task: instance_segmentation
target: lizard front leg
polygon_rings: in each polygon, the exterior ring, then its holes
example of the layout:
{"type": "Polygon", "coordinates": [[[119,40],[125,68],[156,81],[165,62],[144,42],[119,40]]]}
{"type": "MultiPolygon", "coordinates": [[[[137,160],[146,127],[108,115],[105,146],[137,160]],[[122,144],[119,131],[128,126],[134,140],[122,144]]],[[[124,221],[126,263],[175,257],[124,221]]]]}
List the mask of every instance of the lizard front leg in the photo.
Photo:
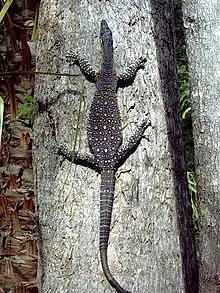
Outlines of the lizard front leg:
{"type": "Polygon", "coordinates": [[[78,65],[78,66],[82,72],[90,81],[95,82],[96,82],[97,78],[97,75],[95,71],[86,59],[82,58],[78,53],[69,53],[66,57],[66,58],[68,62],[72,62],[72,64],[74,64],[78,65]]]}
{"type": "Polygon", "coordinates": [[[94,155],[90,153],[88,153],[74,152],[63,145],[60,145],[58,148],[58,154],[62,156],[70,162],[74,162],[73,163],[85,166],[88,166],[97,171],[99,171],[99,165],[94,155]]]}
{"type": "Polygon", "coordinates": [[[118,75],[118,82],[119,84],[132,78],[133,78],[138,69],[146,62],[146,58],[142,57],[141,57],[137,60],[136,60],[131,64],[130,65],[124,72],[118,75]]]}
{"type": "Polygon", "coordinates": [[[146,130],[147,127],[151,125],[149,118],[148,117],[139,125],[138,125],[134,131],[134,132],[130,137],[127,142],[120,147],[118,151],[118,161],[122,160],[126,160],[125,159],[132,150],[136,147],[142,138],[145,130],[146,130]]]}

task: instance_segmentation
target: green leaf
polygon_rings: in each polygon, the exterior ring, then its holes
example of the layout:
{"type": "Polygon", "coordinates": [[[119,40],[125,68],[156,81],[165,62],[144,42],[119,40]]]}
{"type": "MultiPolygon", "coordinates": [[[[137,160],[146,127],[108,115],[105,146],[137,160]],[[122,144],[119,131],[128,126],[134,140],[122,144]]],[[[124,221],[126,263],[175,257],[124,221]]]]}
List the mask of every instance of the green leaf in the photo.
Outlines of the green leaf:
{"type": "Polygon", "coordinates": [[[16,119],[20,119],[20,118],[24,119],[28,119],[29,120],[29,124],[32,126],[34,119],[34,109],[35,101],[34,97],[27,93],[24,96],[25,102],[27,103],[19,105],[16,115],[16,119]]]}
{"type": "Polygon", "coordinates": [[[7,1],[4,5],[1,11],[0,12],[0,21],[1,23],[8,10],[13,1],[14,0],[7,0],[7,1]]]}

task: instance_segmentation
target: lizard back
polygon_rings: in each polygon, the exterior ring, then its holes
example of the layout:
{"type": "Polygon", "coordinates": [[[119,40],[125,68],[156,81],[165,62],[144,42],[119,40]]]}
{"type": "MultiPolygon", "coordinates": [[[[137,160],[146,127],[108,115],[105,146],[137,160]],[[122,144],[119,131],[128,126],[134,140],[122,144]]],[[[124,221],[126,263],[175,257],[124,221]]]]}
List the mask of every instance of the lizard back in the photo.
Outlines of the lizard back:
{"type": "Polygon", "coordinates": [[[101,23],[100,34],[102,49],[102,63],[101,70],[97,78],[96,85],[97,89],[91,105],[88,124],[88,137],[89,145],[92,151],[99,163],[100,168],[103,170],[115,168],[116,158],[115,156],[122,142],[122,128],[119,109],[117,99],[117,77],[115,72],[113,56],[113,44],[112,33],[104,19],[101,23]]]}

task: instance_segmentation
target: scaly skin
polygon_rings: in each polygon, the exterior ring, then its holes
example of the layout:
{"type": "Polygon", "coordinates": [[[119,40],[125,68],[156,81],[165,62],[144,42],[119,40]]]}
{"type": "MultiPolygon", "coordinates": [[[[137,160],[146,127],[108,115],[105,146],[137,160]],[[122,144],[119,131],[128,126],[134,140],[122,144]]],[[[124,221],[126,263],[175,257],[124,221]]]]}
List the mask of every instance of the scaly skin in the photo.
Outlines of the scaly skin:
{"type": "Polygon", "coordinates": [[[102,64],[100,73],[96,74],[87,61],[82,58],[76,53],[69,57],[78,65],[83,73],[96,83],[97,89],[92,102],[89,115],[88,128],[87,130],[89,146],[92,154],[85,154],[75,153],[73,159],[71,151],[62,146],[59,149],[59,153],[69,160],[78,163],[82,162],[91,166],[95,169],[100,171],[101,175],[100,204],[100,241],[99,245],[101,262],[104,274],[110,284],[118,293],[131,293],[121,287],[112,275],[108,267],[107,252],[110,227],[114,196],[115,182],[115,173],[118,162],[122,159],[139,143],[146,128],[149,126],[148,119],[145,119],[141,125],[137,127],[135,132],[124,146],[122,144],[122,128],[119,109],[117,99],[117,89],[119,81],[127,80],[133,77],[136,72],[146,59],[140,58],[135,62],[122,74],[117,76],[114,68],[113,51],[113,44],[112,33],[105,20],[101,21],[100,36],[102,47],[102,64]]]}

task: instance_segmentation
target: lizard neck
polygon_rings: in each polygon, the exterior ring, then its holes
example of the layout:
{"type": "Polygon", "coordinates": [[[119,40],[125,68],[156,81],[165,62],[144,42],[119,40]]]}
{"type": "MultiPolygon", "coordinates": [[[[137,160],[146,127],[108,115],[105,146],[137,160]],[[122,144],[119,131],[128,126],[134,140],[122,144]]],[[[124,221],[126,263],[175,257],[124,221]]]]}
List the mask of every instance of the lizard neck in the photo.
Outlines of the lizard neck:
{"type": "Polygon", "coordinates": [[[110,49],[108,48],[103,50],[103,55],[102,62],[101,71],[103,74],[114,75],[115,75],[114,65],[113,54],[113,49],[110,49]]]}
{"type": "Polygon", "coordinates": [[[105,51],[107,52],[103,51],[103,57],[100,75],[100,79],[102,86],[99,85],[98,88],[104,90],[104,92],[109,91],[115,93],[117,89],[117,78],[115,69],[114,65],[113,54],[114,53],[109,50],[107,50],[105,51]]]}
{"type": "Polygon", "coordinates": [[[113,55],[113,51],[112,53],[110,52],[109,54],[109,50],[107,50],[105,51],[107,52],[103,51],[103,57],[101,69],[98,80],[97,84],[97,88],[98,88],[100,92],[105,92],[109,90],[115,93],[117,88],[117,78],[114,66],[113,55]]]}

